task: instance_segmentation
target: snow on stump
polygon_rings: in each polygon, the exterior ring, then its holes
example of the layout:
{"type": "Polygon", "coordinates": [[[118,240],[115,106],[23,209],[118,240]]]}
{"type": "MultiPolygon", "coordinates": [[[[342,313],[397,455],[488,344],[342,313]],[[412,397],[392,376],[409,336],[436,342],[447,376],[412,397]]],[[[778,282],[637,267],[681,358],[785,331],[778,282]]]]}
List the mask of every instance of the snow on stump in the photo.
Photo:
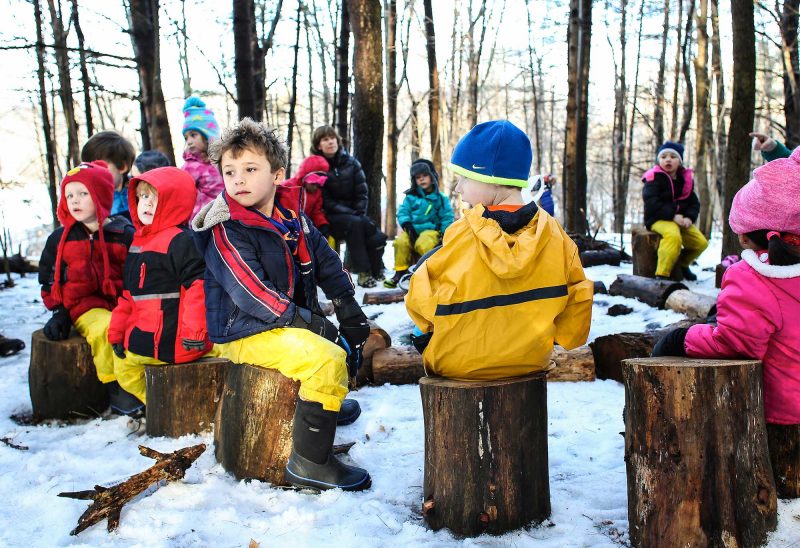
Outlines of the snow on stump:
{"type": "Polygon", "coordinates": [[[170,365],[157,365],[145,366],[146,392],[146,433],[152,437],[178,437],[188,434],[195,434],[212,429],[215,417],[224,386],[226,370],[230,364],[229,360],[218,358],[205,358],[194,362],[170,365]]]}
{"type": "Polygon", "coordinates": [[[697,360],[673,357],[624,360],[623,367],[625,390],[625,455],[628,491],[628,510],[631,543],[635,546],[757,546],[766,542],[768,533],[777,526],[777,502],[775,485],[770,464],[763,408],[761,362],[751,360],[697,360]]]}
{"type": "Polygon", "coordinates": [[[78,416],[97,416],[108,407],[109,400],[106,388],[98,379],[90,347],[84,338],[73,332],[69,338],[61,341],[50,341],[41,329],[32,333],[29,373],[29,387],[33,414],[36,419],[66,419],[78,416]]]}
{"type": "Polygon", "coordinates": [[[425,449],[423,514],[431,529],[447,528],[457,535],[477,536],[483,533],[498,534],[543,521],[551,513],[549,483],[547,440],[547,406],[545,374],[539,373],[510,380],[464,382],[435,377],[425,377],[420,380],[425,429],[425,449]]]}
{"type": "Polygon", "coordinates": [[[609,288],[609,294],[613,296],[621,296],[637,299],[652,307],[663,309],[669,296],[675,291],[688,288],[683,284],[669,280],[655,279],[635,275],[619,274],[616,279],[609,288]]]}
{"type": "Polygon", "coordinates": [[[289,378],[274,370],[243,364],[231,364],[228,369],[222,397],[216,417],[214,441],[216,458],[227,472],[231,472],[238,480],[251,478],[269,482],[274,485],[286,485],[284,477],[285,469],[292,447],[292,428],[297,395],[300,383],[289,378]]]}
{"type": "Polygon", "coordinates": [[[767,424],[767,433],[770,457],[777,490],[778,497],[784,499],[791,499],[800,498],[800,425],[767,424]]]}

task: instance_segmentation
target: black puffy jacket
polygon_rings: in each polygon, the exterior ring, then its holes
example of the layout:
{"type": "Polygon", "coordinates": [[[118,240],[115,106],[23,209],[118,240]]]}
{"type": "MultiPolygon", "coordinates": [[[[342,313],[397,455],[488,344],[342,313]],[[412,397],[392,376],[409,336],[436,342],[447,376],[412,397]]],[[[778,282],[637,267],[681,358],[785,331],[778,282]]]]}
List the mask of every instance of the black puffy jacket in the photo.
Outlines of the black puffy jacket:
{"type": "Polygon", "coordinates": [[[366,178],[361,165],[358,160],[349,154],[344,148],[340,147],[334,157],[327,160],[330,167],[326,183],[322,188],[323,208],[326,215],[347,214],[354,214],[365,215],[368,204],[368,188],[366,178]]]}
{"type": "Polygon", "coordinates": [[[691,219],[694,224],[697,220],[700,209],[700,203],[697,195],[694,191],[693,172],[690,168],[679,168],[675,178],[672,178],[658,166],[654,167],[645,173],[642,179],[643,183],[644,221],[648,230],[657,220],[664,220],[671,221],[676,214],[680,214],[691,219]]]}

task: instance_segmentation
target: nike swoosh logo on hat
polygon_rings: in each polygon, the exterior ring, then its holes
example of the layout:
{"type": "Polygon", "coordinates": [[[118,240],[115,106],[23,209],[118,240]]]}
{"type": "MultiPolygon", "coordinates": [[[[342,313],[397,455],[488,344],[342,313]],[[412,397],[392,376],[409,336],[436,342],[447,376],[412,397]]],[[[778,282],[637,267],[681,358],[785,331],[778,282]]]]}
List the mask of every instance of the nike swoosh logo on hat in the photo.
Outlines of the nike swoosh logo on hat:
{"type": "Polygon", "coordinates": [[[472,169],[482,170],[487,168],[484,166],[478,166],[474,164],[472,164],[472,169]]]}

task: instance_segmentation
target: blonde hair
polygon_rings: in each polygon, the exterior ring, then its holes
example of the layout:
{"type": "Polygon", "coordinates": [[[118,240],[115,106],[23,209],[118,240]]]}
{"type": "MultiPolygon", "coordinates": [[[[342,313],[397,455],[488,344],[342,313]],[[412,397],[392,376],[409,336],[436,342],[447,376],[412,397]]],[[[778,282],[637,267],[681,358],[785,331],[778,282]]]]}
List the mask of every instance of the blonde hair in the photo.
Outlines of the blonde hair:
{"type": "Polygon", "coordinates": [[[230,152],[234,158],[238,158],[246,149],[264,155],[269,162],[273,172],[286,167],[288,162],[286,148],[276,135],[275,130],[253,120],[249,117],[245,117],[235,125],[224,130],[220,138],[211,142],[208,149],[208,157],[219,171],[222,157],[225,153],[230,152]]]}
{"type": "Polygon", "coordinates": [[[154,194],[156,197],[158,194],[158,190],[152,185],[146,181],[140,180],[136,187],[136,197],[137,203],[139,199],[141,193],[147,193],[154,194]]]}

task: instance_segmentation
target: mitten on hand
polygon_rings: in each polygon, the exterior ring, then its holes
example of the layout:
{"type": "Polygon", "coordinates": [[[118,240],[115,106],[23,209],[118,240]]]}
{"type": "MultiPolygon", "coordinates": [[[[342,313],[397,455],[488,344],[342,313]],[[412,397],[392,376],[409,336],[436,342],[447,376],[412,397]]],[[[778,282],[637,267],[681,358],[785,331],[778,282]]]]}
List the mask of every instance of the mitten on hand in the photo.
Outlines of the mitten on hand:
{"type": "Polygon", "coordinates": [[[369,336],[370,332],[370,327],[367,319],[360,307],[352,296],[348,297],[338,298],[332,300],[337,318],[339,321],[339,332],[346,340],[351,349],[356,350],[361,348],[369,336]]]}
{"type": "Polygon", "coordinates": [[[688,328],[678,328],[669,332],[656,343],[651,354],[652,357],[669,356],[687,356],[684,344],[688,328]]]}
{"type": "Polygon", "coordinates": [[[126,357],[126,350],[123,344],[121,343],[113,343],[112,346],[114,353],[117,357],[121,359],[125,359],[126,357]]]}
{"type": "Polygon", "coordinates": [[[55,310],[52,317],[48,320],[43,329],[44,334],[49,340],[56,341],[67,339],[69,336],[72,324],[68,311],[62,306],[55,310]]]}
{"type": "Polygon", "coordinates": [[[293,327],[306,329],[335,343],[338,336],[338,332],[335,325],[324,317],[314,313],[308,309],[300,307],[296,307],[295,315],[288,327],[293,327]]]}

